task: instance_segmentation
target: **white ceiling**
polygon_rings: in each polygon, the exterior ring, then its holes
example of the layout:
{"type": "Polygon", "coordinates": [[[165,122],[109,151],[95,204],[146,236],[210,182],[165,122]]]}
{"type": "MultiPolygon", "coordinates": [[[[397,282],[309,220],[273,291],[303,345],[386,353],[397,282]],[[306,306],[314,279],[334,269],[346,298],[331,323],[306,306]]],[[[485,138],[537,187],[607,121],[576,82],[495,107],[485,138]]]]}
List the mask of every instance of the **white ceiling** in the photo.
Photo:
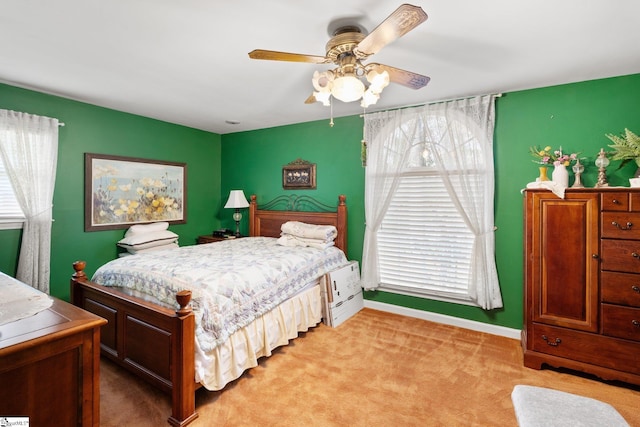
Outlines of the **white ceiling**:
{"type": "MultiPolygon", "coordinates": [[[[397,8],[402,2],[363,0],[237,0],[233,1],[211,0],[2,0],[0,12],[0,82],[222,134],[329,118],[329,107],[303,104],[312,91],[311,78],[314,71],[333,67],[303,63],[251,60],[247,53],[256,48],[324,56],[328,25],[336,19],[350,18],[370,31],[397,8]],[[224,121],[239,121],[235,126],[224,121]]],[[[417,90],[391,84],[370,111],[475,95],[520,90],[640,72],[640,0],[546,0],[530,1],[498,0],[424,0],[411,3],[422,7],[429,16],[427,21],[389,45],[368,60],[430,76],[432,81],[424,88],[417,90]]],[[[362,113],[358,102],[347,104],[337,101],[333,109],[335,117],[362,113]]]]}

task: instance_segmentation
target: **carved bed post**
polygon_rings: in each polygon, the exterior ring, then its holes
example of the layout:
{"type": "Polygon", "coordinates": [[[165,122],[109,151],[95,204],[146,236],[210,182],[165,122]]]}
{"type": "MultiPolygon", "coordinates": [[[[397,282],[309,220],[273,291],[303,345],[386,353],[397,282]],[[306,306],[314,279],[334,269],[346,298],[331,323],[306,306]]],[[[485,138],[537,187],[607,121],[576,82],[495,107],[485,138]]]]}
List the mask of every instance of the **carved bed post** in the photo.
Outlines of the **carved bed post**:
{"type": "Polygon", "coordinates": [[[195,420],[198,416],[195,410],[195,392],[196,388],[195,377],[195,316],[189,304],[192,294],[188,289],[176,293],[176,299],[180,307],[177,311],[172,333],[176,343],[172,347],[172,357],[174,362],[171,367],[172,391],[172,414],[168,421],[172,426],[185,426],[195,420]]]}
{"type": "Polygon", "coordinates": [[[70,281],[71,285],[70,292],[70,299],[71,303],[77,306],[81,306],[81,301],[82,299],[81,295],[78,295],[77,286],[76,286],[79,280],[85,280],[87,277],[84,271],[86,267],[86,262],[81,260],[73,262],[73,269],[75,270],[70,281]]]}
{"type": "Polygon", "coordinates": [[[347,251],[347,216],[346,195],[339,195],[339,200],[337,208],[337,222],[338,242],[336,242],[336,246],[342,249],[344,253],[348,256],[347,251]]]}

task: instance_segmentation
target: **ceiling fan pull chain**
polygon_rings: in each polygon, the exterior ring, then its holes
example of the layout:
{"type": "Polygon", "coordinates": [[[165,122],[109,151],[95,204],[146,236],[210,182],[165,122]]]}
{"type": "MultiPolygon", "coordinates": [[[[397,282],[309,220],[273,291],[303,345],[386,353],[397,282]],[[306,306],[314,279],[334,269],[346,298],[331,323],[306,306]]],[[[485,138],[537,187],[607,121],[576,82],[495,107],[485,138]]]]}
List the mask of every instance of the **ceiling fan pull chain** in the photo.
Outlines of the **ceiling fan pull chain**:
{"type": "Polygon", "coordinates": [[[332,127],[334,126],[333,115],[333,97],[330,97],[330,127],[332,127]]]}

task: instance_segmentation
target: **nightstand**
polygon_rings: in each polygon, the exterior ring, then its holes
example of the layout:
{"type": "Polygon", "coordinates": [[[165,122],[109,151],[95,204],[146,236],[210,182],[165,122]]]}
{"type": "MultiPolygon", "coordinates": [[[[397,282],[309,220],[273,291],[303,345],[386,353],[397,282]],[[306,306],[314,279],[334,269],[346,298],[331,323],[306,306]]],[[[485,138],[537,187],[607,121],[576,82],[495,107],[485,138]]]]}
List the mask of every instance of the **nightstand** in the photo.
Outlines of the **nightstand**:
{"type": "Polygon", "coordinates": [[[208,235],[202,235],[197,238],[197,244],[203,244],[217,242],[228,240],[231,240],[235,238],[227,238],[218,236],[208,235]]]}

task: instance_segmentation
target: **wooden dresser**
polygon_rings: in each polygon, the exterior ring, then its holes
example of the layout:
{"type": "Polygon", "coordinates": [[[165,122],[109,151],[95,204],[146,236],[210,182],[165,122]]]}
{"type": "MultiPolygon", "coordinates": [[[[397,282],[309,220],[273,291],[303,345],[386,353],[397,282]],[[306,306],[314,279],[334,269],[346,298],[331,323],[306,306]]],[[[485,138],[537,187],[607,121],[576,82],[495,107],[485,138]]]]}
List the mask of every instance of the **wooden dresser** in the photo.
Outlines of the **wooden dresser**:
{"type": "Polygon", "coordinates": [[[618,188],[599,189],[567,189],[563,200],[547,190],[526,190],[524,207],[525,279],[525,327],[522,334],[525,366],[541,370],[543,364],[586,372],[607,380],[617,380],[640,385],[640,189],[618,188]]]}
{"type": "Polygon", "coordinates": [[[0,326],[0,416],[10,416],[29,417],[29,425],[33,427],[46,426],[99,426],[99,410],[100,406],[99,381],[100,328],[107,320],[55,298],[51,307],[33,316],[0,326]]]}

